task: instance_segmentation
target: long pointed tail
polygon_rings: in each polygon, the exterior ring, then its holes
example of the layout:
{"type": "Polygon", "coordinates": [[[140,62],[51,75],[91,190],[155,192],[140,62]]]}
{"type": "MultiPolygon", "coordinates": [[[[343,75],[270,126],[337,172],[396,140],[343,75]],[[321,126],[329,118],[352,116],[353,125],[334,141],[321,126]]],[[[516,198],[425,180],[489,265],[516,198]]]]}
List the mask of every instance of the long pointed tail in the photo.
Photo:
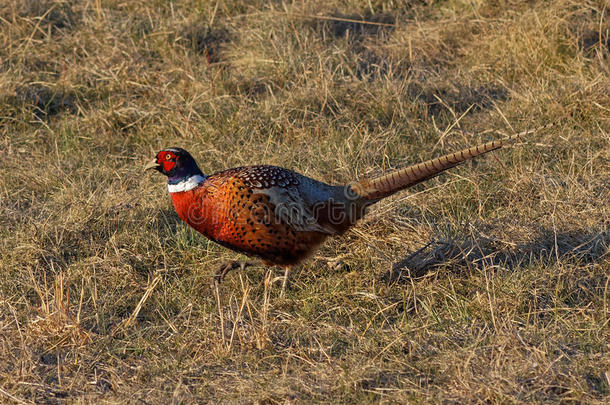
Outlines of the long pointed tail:
{"type": "Polygon", "coordinates": [[[404,168],[389,173],[373,179],[362,179],[350,184],[352,190],[360,196],[367,200],[377,200],[388,196],[436,176],[444,171],[476,157],[500,148],[514,141],[520,137],[539,130],[552,126],[551,123],[540,128],[523,132],[500,140],[496,140],[459,151],[404,168]]]}

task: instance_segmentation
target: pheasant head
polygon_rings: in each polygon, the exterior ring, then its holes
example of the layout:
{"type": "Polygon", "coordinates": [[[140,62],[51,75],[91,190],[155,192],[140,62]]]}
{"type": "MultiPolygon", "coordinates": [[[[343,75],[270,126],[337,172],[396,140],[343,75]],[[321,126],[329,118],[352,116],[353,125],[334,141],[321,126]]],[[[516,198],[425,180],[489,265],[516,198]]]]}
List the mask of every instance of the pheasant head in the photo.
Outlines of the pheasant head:
{"type": "Polygon", "coordinates": [[[168,177],[168,187],[170,192],[187,191],[193,188],[205,180],[206,176],[202,172],[193,158],[187,151],[181,148],[166,148],[157,153],[156,157],[144,167],[147,169],[153,169],[158,171],[168,177]]]}

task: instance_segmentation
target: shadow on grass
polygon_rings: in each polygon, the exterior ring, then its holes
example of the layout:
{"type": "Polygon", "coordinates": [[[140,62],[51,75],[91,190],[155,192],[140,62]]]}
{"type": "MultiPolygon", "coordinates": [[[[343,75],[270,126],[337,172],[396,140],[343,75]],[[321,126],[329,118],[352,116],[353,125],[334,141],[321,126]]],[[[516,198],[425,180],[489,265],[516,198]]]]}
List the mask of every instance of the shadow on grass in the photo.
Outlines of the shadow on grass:
{"type": "Polygon", "coordinates": [[[460,115],[471,109],[472,112],[478,112],[491,109],[497,101],[505,101],[508,97],[508,91],[492,83],[488,83],[477,86],[441,85],[429,86],[415,82],[409,84],[407,98],[412,101],[419,102],[426,107],[422,117],[433,116],[438,119],[443,112],[448,112],[450,108],[455,114],[460,115]]]}
{"type": "Polygon", "coordinates": [[[54,33],[74,29],[79,23],[81,18],[77,10],[75,10],[75,1],[35,0],[23,0],[17,8],[17,14],[21,17],[35,21],[39,20],[41,29],[31,35],[44,36],[45,32],[54,33]]]}
{"type": "Polygon", "coordinates": [[[32,110],[33,114],[39,118],[44,120],[66,111],[70,113],[76,113],[77,109],[76,104],[76,94],[52,88],[42,85],[33,84],[33,85],[18,86],[15,90],[15,95],[9,102],[17,105],[21,105],[32,110]]]}
{"type": "Polygon", "coordinates": [[[340,12],[332,13],[332,19],[322,22],[330,34],[335,37],[344,37],[349,34],[354,40],[361,40],[364,36],[377,35],[384,31],[393,31],[396,20],[396,16],[388,13],[379,13],[377,14],[367,13],[363,15],[355,13],[351,14],[344,14],[340,12]]]}
{"type": "Polygon", "coordinates": [[[185,24],[179,31],[174,41],[195,52],[206,56],[208,63],[217,63],[222,61],[221,53],[224,46],[232,41],[231,33],[227,29],[222,27],[218,28],[213,28],[206,24],[199,22],[189,24],[185,24]]]}
{"type": "Polygon", "coordinates": [[[502,250],[498,249],[498,241],[479,235],[462,240],[452,240],[432,241],[427,245],[403,259],[393,264],[392,270],[387,272],[383,277],[386,282],[395,283],[405,282],[411,279],[423,277],[438,268],[465,268],[472,269],[495,268],[503,268],[514,269],[520,267],[525,267],[533,263],[541,263],[548,265],[564,260],[576,261],[581,264],[587,264],[599,262],[608,256],[610,244],[610,233],[607,229],[597,230],[586,230],[572,232],[556,233],[549,229],[541,228],[536,238],[528,243],[502,250]]]}

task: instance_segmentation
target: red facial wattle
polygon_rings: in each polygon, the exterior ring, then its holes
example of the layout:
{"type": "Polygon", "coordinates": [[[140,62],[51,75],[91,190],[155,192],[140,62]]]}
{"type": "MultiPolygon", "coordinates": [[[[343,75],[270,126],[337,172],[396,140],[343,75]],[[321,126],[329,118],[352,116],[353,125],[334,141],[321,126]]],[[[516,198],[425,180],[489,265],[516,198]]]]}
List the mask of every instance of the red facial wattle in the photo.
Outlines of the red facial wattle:
{"type": "Polygon", "coordinates": [[[157,163],[162,166],[163,172],[165,173],[169,173],[174,167],[176,163],[176,156],[175,154],[170,152],[163,151],[158,154],[157,159],[157,163]]]}

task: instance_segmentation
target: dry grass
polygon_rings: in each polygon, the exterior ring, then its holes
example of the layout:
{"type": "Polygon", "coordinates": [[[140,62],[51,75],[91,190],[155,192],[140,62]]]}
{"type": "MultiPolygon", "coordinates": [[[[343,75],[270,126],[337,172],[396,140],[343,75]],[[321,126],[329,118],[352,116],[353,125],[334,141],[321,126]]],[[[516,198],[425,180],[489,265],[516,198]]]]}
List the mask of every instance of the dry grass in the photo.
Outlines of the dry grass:
{"type": "Polygon", "coordinates": [[[282,403],[332,402],[541,403],[608,403],[610,395],[610,134],[610,12],[605,0],[500,1],[466,0],[246,2],[71,0],[4,0],[0,5],[0,376],[0,400],[21,403],[191,403],[195,402],[282,403]],[[236,255],[207,241],[180,223],[171,208],[162,177],[142,175],[141,165],[163,146],[179,145],[192,151],[207,173],[240,164],[267,163],[281,165],[336,184],[550,122],[556,126],[530,137],[524,145],[506,149],[381,203],[353,232],[325,244],[317,256],[296,270],[285,298],[263,266],[231,274],[219,290],[220,310],[209,284],[214,267],[236,255]]]}

